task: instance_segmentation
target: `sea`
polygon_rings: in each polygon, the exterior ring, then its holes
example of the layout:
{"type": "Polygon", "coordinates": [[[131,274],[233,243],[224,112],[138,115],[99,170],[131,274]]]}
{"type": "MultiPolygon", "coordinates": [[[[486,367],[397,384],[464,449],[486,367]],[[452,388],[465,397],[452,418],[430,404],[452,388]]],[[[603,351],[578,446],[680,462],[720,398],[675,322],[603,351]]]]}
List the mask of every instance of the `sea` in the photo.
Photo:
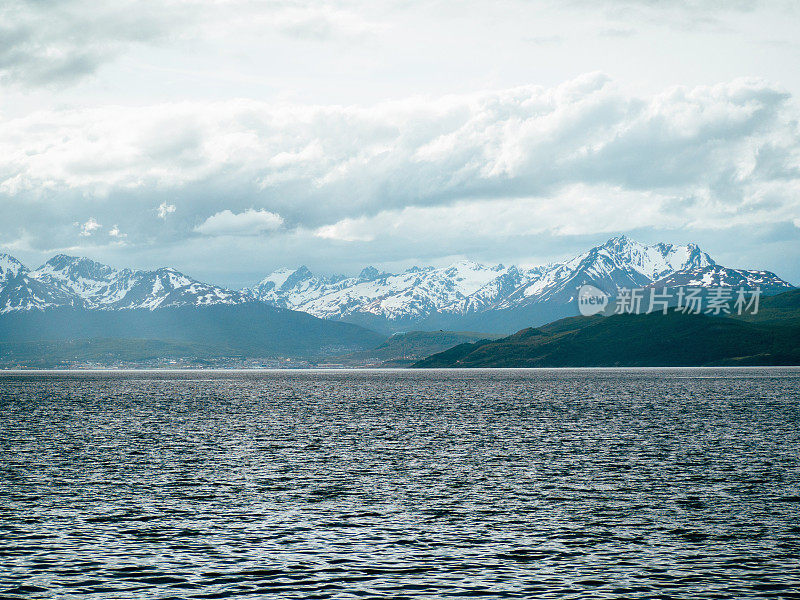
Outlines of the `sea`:
{"type": "Polygon", "coordinates": [[[0,372],[0,598],[163,599],[218,598],[800,598],[800,368],[676,369],[154,371],[0,372]]]}

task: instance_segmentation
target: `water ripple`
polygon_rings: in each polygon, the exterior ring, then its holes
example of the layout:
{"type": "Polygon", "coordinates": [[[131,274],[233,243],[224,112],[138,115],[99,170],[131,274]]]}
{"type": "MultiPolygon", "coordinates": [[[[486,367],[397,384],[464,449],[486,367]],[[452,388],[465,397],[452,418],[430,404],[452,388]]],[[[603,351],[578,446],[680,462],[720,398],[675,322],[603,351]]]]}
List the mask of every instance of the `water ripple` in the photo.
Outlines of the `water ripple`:
{"type": "Polygon", "coordinates": [[[616,370],[318,372],[0,373],[0,598],[221,598],[244,597],[319,598],[779,598],[800,597],[800,369],[616,370]]]}

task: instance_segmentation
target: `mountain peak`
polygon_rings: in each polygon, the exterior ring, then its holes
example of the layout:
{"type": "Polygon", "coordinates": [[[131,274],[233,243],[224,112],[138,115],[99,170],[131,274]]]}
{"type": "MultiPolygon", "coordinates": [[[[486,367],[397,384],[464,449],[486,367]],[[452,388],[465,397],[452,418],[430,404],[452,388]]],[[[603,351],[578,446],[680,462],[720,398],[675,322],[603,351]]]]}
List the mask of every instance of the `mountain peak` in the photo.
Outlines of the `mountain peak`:
{"type": "Polygon", "coordinates": [[[497,270],[495,266],[489,266],[470,259],[462,259],[450,264],[446,269],[467,270],[497,270]]]}
{"type": "Polygon", "coordinates": [[[13,265],[19,267],[25,268],[23,264],[17,259],[13,256],[6,253],[0,252],[0,267],[13,265]]]}
{"type": "Polygon", "coordinates": [[[81,257],[62,254],[57,254],[44,263],[40,269],[55,271],[59,271],[71,267],[77,267],[85,269],[112,269],[107,265],[95,261],[86,257],[81,257]]]}
{"type": "Polygon", "coordinates": [[[375,267],[373,266],[369,266],[362,269],[358,276],[358,280],[370,281],[378,278],[384,274],[375,267]]]}
{"type": "Polygon", "coordinates": [[[672,272],[693,268],[701,268],[716,264],[709,255],[701,250],[697,244],[691,243],[684,245],[678,245],[660,242],[652,245],[647,245],[623,235],[609,239],[605,244],[596,247],[580,257],[584,260],[594,261],[601,260],[605,256],[621,267],[631,269],[651,280],[659,279],[672,272]]]}
{"type": "Polygon", "coordinates": [[[300,280],[307,278],[313,277],[313,274],[307,266],[302,265],[295,269],[279,269],[276,273],[280,272],[285,274],[290,277],[300,280]]]}
{"type": "Polygon", "coordinates": [[[611,238],[598,248],[606,248],[618,252],[624,251],[634,247],[646,247],[645,245],[637,241],[634,240],[623,234],[611,238]]]}
{"type": "Polygon", "coordinates": [[[21,272],[23,273],[27,272],[27,268],[16,258],[6,253],[0,253],[0,287],[6,282],[17,275],[21,272]]]}
{"type": "Polygon", "coordinates": [[[58,254],[50,259],[32,273],[34,277],[40,279],[46,279],[50,277],[57,277],[58,279],[76,281],[81,280],[85,282],[105,282],[116,274],[117,270],[109,266],[84,257],[77,257],[64,254],[58,254]]]}
{"type": "Polygon", "coordinates": [[[66,266],[75,262],[79,260],[78,257],[60,253],[55,255],[46,261],[43,265],[49,265],[53,268],[58,270],[62,269],[66,266]]]}

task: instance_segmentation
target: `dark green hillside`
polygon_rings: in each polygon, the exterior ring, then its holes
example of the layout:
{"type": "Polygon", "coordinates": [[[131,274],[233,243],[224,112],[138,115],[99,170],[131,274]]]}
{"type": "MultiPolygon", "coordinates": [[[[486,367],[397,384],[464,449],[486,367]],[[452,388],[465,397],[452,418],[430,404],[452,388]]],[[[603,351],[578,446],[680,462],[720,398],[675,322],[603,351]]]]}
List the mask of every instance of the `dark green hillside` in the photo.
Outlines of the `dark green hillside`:
{"type": "Polygon", "coordinates": [[[779,295],[761,298],[759,312],[754,315],[745,315],[733,317],[744,321],[766,324],[782,324],[790,326],[800,326],[800,289],[795,289],[779,295]]]}
{"type": "Polygon", "coordinates": [[[794,290],[778,296],[764,299],[760,313],[746,317],[728,317],[724,318],[676,313],[644,315],[617,315],[609,317],[572,318],[564,319],[537,329],[531,328],[492,342],[464,344],[416,363],[414,367],[570,367],[593,366],[692,366],[715,365],[800,365],[800,294],[794,290]]]}
{"type": "Polygon", "coordinates": [[[375,348],[346,355],[333,359],[347,365],[358,366],[407,366],[434,353],[440,352],[457,345],[479,341],[485,338],[498,339],[499,335],[489,336],[480,333],[470,332],[435,331],[413,331],[404,333],[398,333],[391,336],[375,348]]]}

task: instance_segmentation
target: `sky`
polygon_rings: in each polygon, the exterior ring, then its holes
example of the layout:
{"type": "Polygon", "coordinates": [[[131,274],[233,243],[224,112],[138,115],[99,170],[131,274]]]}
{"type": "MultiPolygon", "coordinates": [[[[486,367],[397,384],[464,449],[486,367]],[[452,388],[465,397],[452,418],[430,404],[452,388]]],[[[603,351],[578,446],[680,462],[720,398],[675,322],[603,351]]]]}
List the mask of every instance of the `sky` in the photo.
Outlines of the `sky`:
{"type": "Polygon", "coordinates": [[[337,0],[329,1],[172,0],[102,3],[73,0],[7,0],[0,5],[0,248],[34,268],[56,253],[86,256],[118,267],[151,268],[170,265],[199,279],[236,288],[253,284],[278,267],[306,265],[315,272],[352,274],[369,264],[392,272],[414,265],[440,265],[461,259],[530,266],[567,258],[622,232],[642,242],[697,243],[725,267],[769,269],[798,286],[800,275],[800,4],[779,0],[461,0],[337,0]]]}

